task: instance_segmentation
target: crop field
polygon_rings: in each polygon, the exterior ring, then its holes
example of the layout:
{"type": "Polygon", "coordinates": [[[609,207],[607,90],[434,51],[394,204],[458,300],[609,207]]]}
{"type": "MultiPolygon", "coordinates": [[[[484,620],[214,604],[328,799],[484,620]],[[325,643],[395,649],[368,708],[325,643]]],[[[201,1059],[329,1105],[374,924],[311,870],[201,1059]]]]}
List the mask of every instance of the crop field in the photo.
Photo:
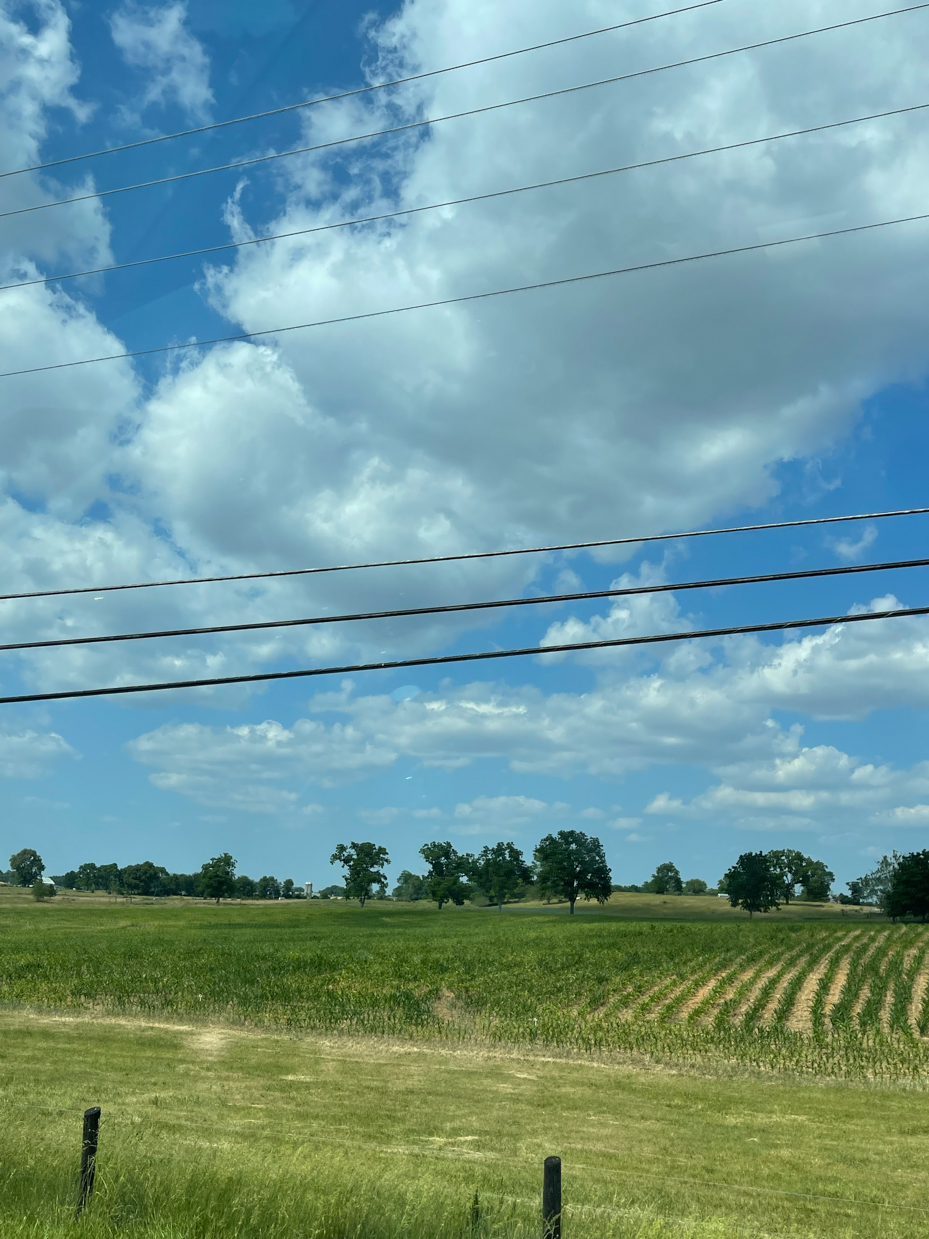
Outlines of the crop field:
{"type": "Polygon", "coordinates": [[[99,1187],[79,1232],[87,1239],[538,1239],[541,1161],[550,1152],[565,1159],[566,1239],[734,1239],[738,1236],[917,1239],[929,1221],[929,982],[929,929],[808,908],[749,921],[706,900],[625,901],[569,919],[563,909],[449,910],[396,905],[119,903],[77,897],[42,906],[8,890],[0,893],[0,1233],[13,1239],[60,1239],[72,1233],[81,1110],[103,1106],[99,1187]]]}
{"type": "Polygon", "coordinates": [[[374,904],[364,908],[320,904],[140,907],[122,904],[76,904],[54,906],[0,905],[0,928],[5,946],[0,959],[0,993],[7,1004],[65,1010],[217,1022],[232,1026],[557,1048],[590,1054],[634,1054],[662,1061],[723,1062],[851,1079],[922,1082],[929,1075],[929,931],[921,926],[844,920],[809,922],[764,918],[701,922],[623,921],[604,916],[520,915],[374,904]]]}

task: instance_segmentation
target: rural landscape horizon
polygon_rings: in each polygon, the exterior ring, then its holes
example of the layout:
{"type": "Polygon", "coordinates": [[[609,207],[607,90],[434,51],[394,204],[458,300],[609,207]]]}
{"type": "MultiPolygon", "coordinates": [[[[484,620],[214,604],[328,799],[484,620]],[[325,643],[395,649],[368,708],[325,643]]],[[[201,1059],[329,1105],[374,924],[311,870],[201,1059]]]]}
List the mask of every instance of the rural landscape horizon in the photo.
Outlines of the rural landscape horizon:
{"type": "Polygon", "coordinates": [[[929,0],[674,0],[0,0],[0,1239],[922,1239],[929,1219],[929,210],[929,0]]]}

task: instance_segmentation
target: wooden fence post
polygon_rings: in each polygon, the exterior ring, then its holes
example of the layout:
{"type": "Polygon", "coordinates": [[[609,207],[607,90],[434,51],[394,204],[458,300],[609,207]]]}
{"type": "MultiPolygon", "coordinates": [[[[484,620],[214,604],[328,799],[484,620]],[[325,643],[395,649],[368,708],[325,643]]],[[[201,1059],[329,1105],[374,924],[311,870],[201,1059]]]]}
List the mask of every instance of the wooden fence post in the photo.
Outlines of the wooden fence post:
{"type": "Polygon", "coordinates": [[[542,1209],[543,1215],[543,1239],[561,1239],[562,1198],[561,1183],[561,1158],[551,1155],[544,1160],[542,1209]]]}
{"type": "Polygon", "coordinates": [[[83,1122],[79,1199],[76,1216],[80,1217],[93,1192],[101,1111],[100,1107],[92,1107],[84,1111],[83,1122]]]}

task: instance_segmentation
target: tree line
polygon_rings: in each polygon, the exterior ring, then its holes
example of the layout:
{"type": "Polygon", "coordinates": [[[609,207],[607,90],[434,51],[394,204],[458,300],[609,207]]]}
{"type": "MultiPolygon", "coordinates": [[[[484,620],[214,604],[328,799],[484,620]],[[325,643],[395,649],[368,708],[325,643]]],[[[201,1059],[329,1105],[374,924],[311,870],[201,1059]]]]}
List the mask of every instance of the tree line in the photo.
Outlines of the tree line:
{"type": "Polygon", "coordinates": [[[43,883],[44,863],[37,851],[26,848],[9,857],[10,870],[0,876],[11,885],[31,887],[37,899],[52,897],[56,888],[91,892],[99,891],[126,896],[165,896],[178,895],[220,900],[224,898],[257,899],[304,898],[306,893],[289,878],[282,881],[268,874],[256,880],[236,872],[237,862],[228,852],[205,862],[197,872],[190,874],[172,873],[150,861],[127,865],[85,863],[61,875],[52,876],[49,883],[43,883]]]}
{"type": "MultiPolygon", "coordinates": [[[[406,901],[430,900],[440,908],[481,898],[501,909],[505,903],[530,896],[566,901],[573,915],[577,899],[605,902],[615,890],[678,895],[726,894],[731,904],[750,913],[766,912],[797,899],[819,902],[829,899],[834,875],[822,862],[791,848],[741,854],[712,891],[701,878],[684,879],[672,861],[658,865],[650,880],[640,886],[614,886],[601,841],[580,831],[563,830],[542,837],[529,860],[511,840],[485,846],[477,853],[459,852],[450,841],[431,841],[418,849],[427,869],[423,874],[403,869],[391,896],[406,901]]],[[[34,849],[23,849],[10,857],[10,869],[3,877],[16,885],[32,887],[36,898],[47,898],[59,888],[133,895],[185,895],[218,900],[225,898],[256,899],[304,898],[304,893],[290,878],[282,881],[267,875],[257,880],[236,873],[237,863],[229,852],[210,859],[194,874],[174,874],[150,861],[124,867],[87,863],[43,883],[44,862],[34,849]]],[[[877,904],[894,916],[929,916],[929,851],[885,858],[873,873],[849,883],[850,896],[838,896],[839,902],[877,904]]],[[[325,887],[319,896],[357,899],[362,906],[370,899],[387,898],[388,880],[384,870],[391,862],[386,848],[373,842],[338,844],[329,862],[344,869],[344,884],[325,887]]]]}

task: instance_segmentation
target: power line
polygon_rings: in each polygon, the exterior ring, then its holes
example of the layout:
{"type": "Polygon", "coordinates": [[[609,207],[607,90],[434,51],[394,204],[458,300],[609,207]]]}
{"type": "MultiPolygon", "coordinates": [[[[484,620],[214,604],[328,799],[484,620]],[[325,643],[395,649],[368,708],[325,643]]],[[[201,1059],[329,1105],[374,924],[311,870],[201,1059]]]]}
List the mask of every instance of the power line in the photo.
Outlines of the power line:
{"type": "Polygon", "coordinates": [[[201,340],[196,340],[4,372],[0,372],[0,379],[111,361],[162,354],[223,343],[236,342],[320,327],[380,318],[401,313],[460,304],[514,294],[579,284],[596,280],[681,265],[833,237],[855,234],[929,219],[929,212],[915,215],[777,240],[761,242],[693,255],[637,264],[631,266],[500,289],[373,311],[201,340]]]}
{"type": "Polygon", "coordinates": [[[497,659],[645,645],[680,641],[848,624],[883,619],[929,615],[929,607],[920,607],[718,628],[547,646],[488,651],[286,671],[146,684],[139,684],[0,697],[0,705],[160,691],[171,689],[207,687],[246,683],[264,682],[321,676],[482,661],[497,659]]]}
{"type": "Polygon", "coordinates": [[[194,636],[364,621],[405,618],[516,607],[665,593],[699,589],[839,576],[879,571],[929,566],[929,558],[835,567],[674,583],[617,588],[555,595],[545,595],[453,604],[439,604],[420,607],[280,620],[257,621],[231,624],[81,637],[69,637],[0,644],[0,652],[63,647],[186,636],[194,636]]]}
{"type": "Polygon", "coordinates": [[[460,70],[566,44],[713,6],[723,0],[700,0],[702,2],[601,28],[513,50],[442,68],[382,82],[320,98],[302,101],[255,113],[159,136],[76,155],[0,173],[0,179],[25,173],[39,171],[90,158],[118,153],[223,128],[242,123],[307,108],[422,80],[460,70]]]}
{"type": "Polygon", "coordinates": [[[351,143],[413,130],[448,121],[488,113],[523,104],[567,95],[594,88],[631,80],[678,68],[700,64],[741,53],[795,41],[819,34],[861,25],[889,17],[929,8],[929,0],[919,4],[754,43],[659,66],[490,105],[486,105],[452,114],[409,122],[401,125],[281,152],[272,153],[137,183],[110,188],[0,213],[0,219],[117,194],[181,181],[220,171],[236,169],[300,154],[329,149],[351,143]]]}
{"type": "Polygon", "coordinates": [[[669,164],[694,158],[736,150],[925,110],[929,107],[929,103],[921,103],[864,116],[856,117],[776,134],[576,175],[414,207],[239,241],[232,242],[59,275],[49,276],[0,285],[0,291],[46,284],[93,275],[109,273],[173,260],[198,256],[354,226],[384,221],[444,208],[490,200],[531,191],[581,182],[607,176],[669,164]]]}
{"type": "Polygon", "coordinates": [[[822,517],[788,521],[591,541],[480,552],[468,552],[450,555],[294,569],[148,582],[70,588],[7,594],[0,594],[0,601],[14,601],[40,598],[103,593],[181,585],[189,585],[324,574],[374,568],[413,566],[498,558],[527,554],[551,553],[654,542],[724,534],[763,531],[923,514],[929,514],[929,507],[822,517]]]}

